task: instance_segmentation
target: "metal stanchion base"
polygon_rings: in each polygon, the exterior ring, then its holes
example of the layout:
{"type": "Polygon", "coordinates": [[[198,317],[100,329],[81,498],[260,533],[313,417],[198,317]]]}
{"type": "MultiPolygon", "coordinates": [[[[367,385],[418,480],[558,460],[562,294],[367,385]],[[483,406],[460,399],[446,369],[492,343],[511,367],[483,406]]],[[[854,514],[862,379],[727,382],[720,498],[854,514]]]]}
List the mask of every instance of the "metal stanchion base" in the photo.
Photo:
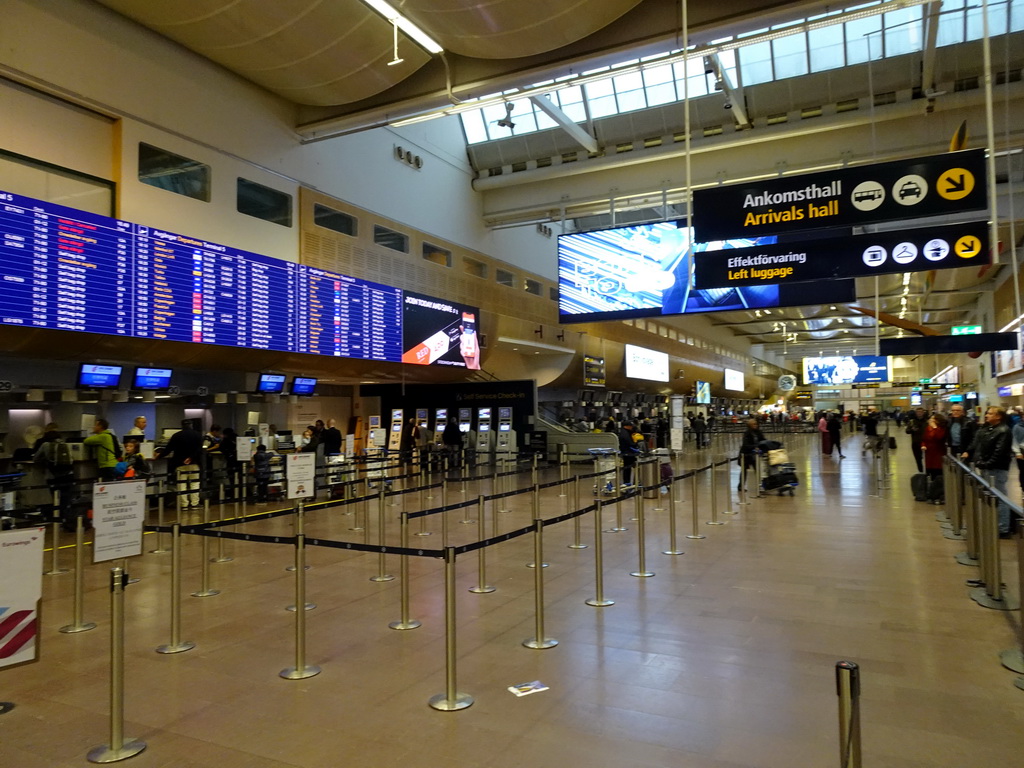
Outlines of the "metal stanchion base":
{"type": "Polygon", "coordinates": [[[970,557],[965,551],[956,555],[954,559],[961,565],[970,566],[977,566],[979,563],[979,559],[970,557]]]}
{"type": "Polygon", "coordinates": [[[363,527],[355,526],[347,528],[349,531],[358,532],[362,531],[365,529],[363,527]]]}
{"type": "Polygon", "coordinates": [[[482,586],[476,586],[467,590],[472,593],[479,594],[491,593],[496,591],[496,587],[489,585],[484,585],[482,586]]]}
{"type": "Polygon", "coordinates": [[[229,556],[222,556],[218,557],[210,558],[209,562],[214,563],[224,563],[233,561],[234,558],[229,556]]]}
{"type": "Polygon", "coordinates": [[[11,711],[15,708],[15,704],[12,702],[0,701],[0,715],[5,714],[11,711]]]}
{"type": "MultiPolygon", "coordinates": [[[[527,568],[536,568],[536,564],[533,562],[525,564],[527,568]]],[[[545,562],[541,564],[542,569],[543,568],[548,568],[549,564],[545,562]]]]}
{"type": "Polygon", "coordinates": [[[475,524],[477,521],[474,519],[464,519],[459,521],[460,524],[475,524]]]}
{"type": "MultiPolygon", "coordinates": [[[[307,612],[314,609],[318,606],[314,603],[306,602],[304,607],[307,612]]],[[[291,604],[286,606],[285,610],[292,612],[296,611],[296,604],[291,604]]]]}
{"type": "Polygon", "coordinates": [[[1000,661],[1003,666],[1012,671],[1019,673],[1024,674],[1024,653],[1019,649],[1010,649],[1000,652],[1000,661]]]}
{"type": "Polygon", "coordinates": [[[368,578],[370,581],[379,583],[388,582],[393,580],[396,578],[392,575],[385,574],[368,578]]]}
{"type": "Polygon", "coordinates": [[[62,633],[69,634],[87,631],[95,629],[97,625],[91,622],[87,622],[80,625],[65,625],[58,630],[62,633]]]}
{"type": "Polygon", "coordinates": [[[283,678],[292,680],[303,679],[318,675],[322,671],[320,667],[313,665],[307,665],[301,670],[295,667],[287,668],[280,672],[279,676],[283,678]]]}
{"type": "Polygon", "coordinates": [[[140,582],[140,578],[134,577],[129,577],[127,581],[127,584],[133,584],[138,583],[140,582]]]}
{"type": "Polygon", "coordinates": [[[682,555],[686,553],[681,550],[665,550],[661,553],[667,555],[682,555]]]}
{"type": "Polygon", "coordinates": [[[44,572],[44,575],[51,576],[60,575],[65,574],[71,571],[68,569],[60,568],[56,570],[51,570],[44,572]]]}
{"type": "Polygon", "coordinates": [[[179,642],[177,645],[167,644],[159,646],[155,649],[156,652],[162,654],[174,654],[184,652],[192,649],[196,647],[194,642],[183,641],[185,642],[179,642]]]}
{"type": "Polygon", "coordinates": [[[945,511],[946,510],[941,510],[936,513],[935,518],[937,522],[944,523],[951,523],[951,520],[945,511]]]}
{"type": "Polygon", "coordinates": [[[1018,677],[1014,682],[1014,686],[1019,689],[1024,690],[1024,677],[1018,677]]]}
{"type": "Polygon", "coordinates": [[[567,545],[567,548],[574,549],[586,549],[589,545],[582,544],[578,543],[567,545]]]}
{"type": "Polygon", "coordinates": [[[417,620],[411,620],[407,622],[399,621],[392,622],[388,624],[389,628],[396,630],[409,630],[417,628],[421,626],[421,622],[417,620]]]}
{"type": "MultiPolygon", "coordinates": [[[[292,572],[296,571],[296,566],[293,564],[284,568],[285,571],[292,572]]],[[[311,569],[312,565],[305,565],[303,569],[307,571],[311,569]]]]}
{"type": "Polygon", "coordinates": [[[697,539],[695,540],[704,539],[707,537],[704,535],[699,534],[695,535],[693,534],[689,534],[685,536],[685,538],[690,539],[697,539]]]}
{"type": "Polygon", "coordinates": [[[943,537],[947,539],[952,540],[961,541],[966,539],[966,536],[960,533],[955,532],[952,530],[948,530],[943,533],[943,537]]]}
{"type": "Polygon", "coordinates": [[[537,638],[530,638],[523,641],[522,646],[533,649],[546,649],[558,645],[558,640],[551,638],[535,639],[537,638]]]}
{"type": "Polygon", "coordinates": [[[724,521],[706,521],[705,524],[708,525],[714,525],[716,526],[720,525],[724,525],[727,523],[724,521]]]}
{"type": "Polygon", "coordinates": [[[613,528],[603,529],[603,532],[610,533],[614,533],[626,531],[629,529],[625,527],[611,527],[613,528]]]}
{"type": "Polygon", "coordinates": [[[635,572],[630,572],[630,575],[635,577],[644,578],[656,576],[654,572],[644,571],[637,571],[635,572]]]}
{"type": "Polygon", "coordinates": [[[440,711],[456,711],[468,708],[474,703],[473,697],[468,694],[462,693],[456,693],[454,700],[449,700],[446,694],[437,694],[428,701],[429,706],[434,709],[440,711]]]}
{"type": "Polygon", "coordinates": [[[604,607],[614,605],[616,601],[610,600],[606,600],[589,599],[585,601],[585,604],[595,607],[604,607]]]}
{"type": "Polygon", "coordinates": [[[190,593],[192,597],[202,597],[215,596],[220,594],[220,590],[212,589],[202,590],[190,593]]]}
{"type": "Polygon", "coordinates": [[[112,763],[132,757],[140,753],[145,750],[147,746],[146,742],[130,738],[126,738],[120,749],[115,750],[106,745],[101,745],[94,748],[87,754],[87,758],[90,762],[97,763],[112,763]]]}
{"type": "Polygon", "coordinates": [[[993,599],[987,592],[985,586],[980,586],[970,590],[970,598],[982,606],[990,609],[1001,610],[1017,610],[1020,606],[1019,601],[1006,596],[1000,600],[993,599]]]}
{"type": "Polygon", "coordinates": [[[418,532],[413,534],[414,536],[418,536],[423,537],[432,535],[432,532],[426,531],[421,531],[423,532],[418,532]]]}
{"type": "Polygon", "coordinates": [[[722,514],[729,515],[735,515],[739,513],[735,511],[727,511],[729,510],[722,512],[722,514]]]}
{"type": "Polygon", "coordinates": [[[153,554],[161,554],[170,553],[171,549],[159,548],[153,550],[149,550],[148,553],[153,554]]]}

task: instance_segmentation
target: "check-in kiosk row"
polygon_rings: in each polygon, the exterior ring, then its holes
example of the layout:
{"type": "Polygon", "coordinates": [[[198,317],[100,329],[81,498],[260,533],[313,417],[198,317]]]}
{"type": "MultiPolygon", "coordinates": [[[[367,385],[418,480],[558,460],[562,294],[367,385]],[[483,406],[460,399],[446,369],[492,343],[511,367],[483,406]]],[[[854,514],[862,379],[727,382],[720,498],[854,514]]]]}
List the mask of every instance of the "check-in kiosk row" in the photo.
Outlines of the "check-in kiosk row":
{"type": "Polygon", "coordinates": [[[475,448],[477,455],[490,453],[493,446],[493,436],[491,418],[492,409],[488,407],[482,407],[477,409],[477,426],[475,448]]]}
{"type": "Polygon", "coordinates": [[[401,442],[404,413],[403,409],[392,409],[391,416],[390,432],[388,437],[387,446],[390,451],[398,451],[401,447],[401,442]]]}
{"type": "Polygon", "coordinates": [[[517,449],[517,437],[516,433],[512,428],[512,407],[500,407],[498,410],[498,419],[496,436],[495,441],[495,449],[497,454],[514,454],[517,449]]]}

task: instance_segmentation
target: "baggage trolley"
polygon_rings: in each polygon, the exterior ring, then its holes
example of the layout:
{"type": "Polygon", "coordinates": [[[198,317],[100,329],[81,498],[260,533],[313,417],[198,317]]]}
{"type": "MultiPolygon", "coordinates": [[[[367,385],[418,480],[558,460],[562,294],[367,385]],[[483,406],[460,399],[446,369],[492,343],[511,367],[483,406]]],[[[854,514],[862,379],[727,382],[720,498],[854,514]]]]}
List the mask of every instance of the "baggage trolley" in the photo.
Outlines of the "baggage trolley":
{"type": "Polygon", "coordinates": [[[595,467],[595,472],[602,473],[596,477],[593,492],[596,496],[599,492],[609,496],[615,492],[616,464],[617,448],[589,448],[588,453],[594,457],[595,467]]]}
{"type": "Polygon", "coordinates": [[[761,482],[761,488],[764,493],[777,490],[779,495],[794,495],[793,489],[799,485],[796,473],[796,467],[794,463],[785,462],[767,466],[766,472],[761,482]]]}

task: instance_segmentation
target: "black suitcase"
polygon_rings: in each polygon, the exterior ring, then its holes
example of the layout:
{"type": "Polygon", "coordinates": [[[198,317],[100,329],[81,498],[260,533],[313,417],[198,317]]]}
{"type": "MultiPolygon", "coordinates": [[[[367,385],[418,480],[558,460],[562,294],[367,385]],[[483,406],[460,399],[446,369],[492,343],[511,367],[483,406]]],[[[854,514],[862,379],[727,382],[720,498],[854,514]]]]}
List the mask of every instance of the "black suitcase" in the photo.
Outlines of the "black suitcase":
{"type": "Polygon", "coordinates": [[[929,479],[927,474],[919,473],[912,476],[911,481],[911,488],[915,501],[923,502],[929,500],[929,479]]]}
{"type": "Polygon", "coordinates": [[[764,478],[763,485],[764,490],[770,491],[779,488],[798,484],[797,475],[792,472],[781,472],[777,474],[770,475],[764,478]]]}

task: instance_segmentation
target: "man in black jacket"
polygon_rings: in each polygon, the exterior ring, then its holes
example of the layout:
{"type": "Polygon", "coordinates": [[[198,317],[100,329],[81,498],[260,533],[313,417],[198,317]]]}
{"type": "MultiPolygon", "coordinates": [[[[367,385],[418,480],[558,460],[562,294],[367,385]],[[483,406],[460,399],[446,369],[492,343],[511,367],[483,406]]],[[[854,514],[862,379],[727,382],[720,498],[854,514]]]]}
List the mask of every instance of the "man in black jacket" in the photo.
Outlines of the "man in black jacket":
{"type": "Polygon", "coordinates": [[[947,438],[951,453],[958,457],[965,452],[969,451],[979,426],[973,419],[966,417],[963,405],[954,403],[951,407],[951,412],[947,432],[947,438]]]}
{"type": "MultiPolygon", "coordinates": [[[[993,406],[987,409],[985,416],[985,424],[978,429],[969,452],[963,453],[961,458],[973,460],[974,466],[979,472],[996,490],[1005,495],[1007,491],[1008,472],[1012,455],[1012,433],[1006,422],[1006,413],[1004,408],[993,406]]],[[[1010,534],[1010,509],[1002,500],[997,503],[999,532],[1002,537],[1010,534]]]]}
{"type": "Polygon", "coordinates": [[[756,420],[752,418],[747,421],[747,428],[742,437],[740,450],[741,476],[737,489],[739,492],[745,487],[747,470],[756,468],[756,457],[760,443],[764,441],[765,437],[756,420]]]}
{"type": "Polygon", "coordinates": [[[907,434],[911,435],[912,443],[912,450],[917,467],[918,473],[924,473],[923,456],[921,442],[929,417],[925,408],[919,406],[911,416],[906,421],[907,426],[905,430],[907,434]]]}
{"type": "Polygon", "coordinates": [[[177,489],[179,509],[198,509],[200,505],[201,469],[204,457],[203,446],[203,435],[196,431],[188,419],[182,422],[182,429],[172,435],[166,446],[156,451],[153,457],[158,458],[168,457],[168,473],[174,475],[177,489]]]}
{"type": "Polygon", "coordinates": [[[339,454],[342,452],[342,436],[340,430],[336,427],[336,423],[334,419],[329,419],[325,429],[320,436],[320,441],[324,446],[324,455],[339,454]]]}

